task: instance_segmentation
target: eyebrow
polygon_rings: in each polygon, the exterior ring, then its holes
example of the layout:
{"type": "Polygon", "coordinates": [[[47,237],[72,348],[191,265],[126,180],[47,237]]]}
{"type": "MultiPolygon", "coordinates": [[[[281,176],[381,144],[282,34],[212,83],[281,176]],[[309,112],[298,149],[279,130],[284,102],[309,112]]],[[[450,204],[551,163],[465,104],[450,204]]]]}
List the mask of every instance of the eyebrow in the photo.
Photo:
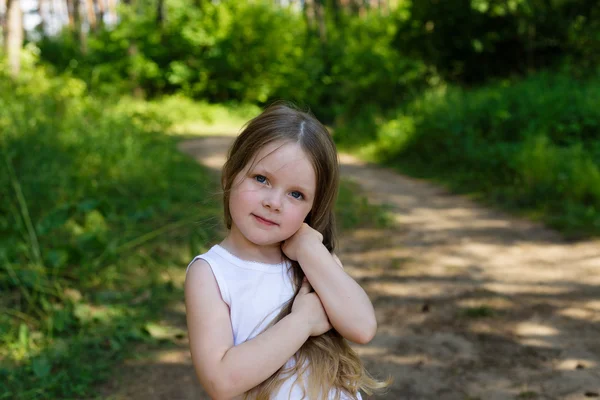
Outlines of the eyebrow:
{"type": "MultiPolygon", "coordinates": [[[[258,172],[269,176],[273,178],[274,174],[263,166],[257,165],[249,172],[258,172]]],[[[313,194],[313,191],[311,191],[306,187],[300,184],[296,183],[290,186],[293,186],[291,187],[297,189],[306,195],[307,194],[313,194]]]]}

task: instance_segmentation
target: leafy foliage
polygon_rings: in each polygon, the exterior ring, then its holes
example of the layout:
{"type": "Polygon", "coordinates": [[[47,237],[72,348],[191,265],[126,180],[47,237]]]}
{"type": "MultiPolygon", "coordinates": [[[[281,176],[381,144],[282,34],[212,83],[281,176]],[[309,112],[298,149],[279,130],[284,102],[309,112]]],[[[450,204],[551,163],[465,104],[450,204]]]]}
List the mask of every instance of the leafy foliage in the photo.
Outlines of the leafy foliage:
{"type": "Polygon", "coordinates": [[[436,70],[444,79],[468,84],[485,82],[491,78],[518,75],[567,63],[577,72],[594,71],[598,65],[600,27],[597,22],[600,8],[597,1],[562,0],[558,1],[516,0],[505,1],[489,0],[457,0],[447,1],[427,0],[406,2],[405,10],[410,16],[405,24],[399,21],[399,28],[394,42],[395,48],[435,66],[436,70]]]}
{"type": "Polygon", "coordinates": [[[0,185],[4,190],[0,210],[0,288],[2,292],[0,320],[0,393],[9,398],[70,397],[84,395],[89,386],[106,375],[107,367],[128,354],[126,342],[152,340],[143,327],[171,302],[180,301],[183,295],[166,273],[183,264],[201,249],[217,229],[220,209],[217,199],[207,194],[215,193],[215,182],[209,173],[176,149],[174,139],[161,133],[170,123],[166,117],[145,109],[101,102],[85,94],[85,85],[75,78],[49,78],[43,71],[30,67],[25,69],[19,83],[0,75],[0,185]]]}
{"type": "Polygon", "coordinates": [[[516,83],[498,83],[475,90],[465,90],[455,87],[426,93],[403,108],[395,118],[380,125],[371,152],[377,158],[423,176],[437,177],[459,190],[479,193],[481,199],[528,211],[571,236],[579,236],[600,233],[600,116],[598,110],[600,87],[599,79],[577,82],[565,75],[540,74],[516,83]]]}
{"type": "Polygon", "coordinates": [[[135,91],[150,96],[177,92],[189,97],[214,102],[234,102],[264,104],[281,98],[311,107],[318,116],[331,122],[337,114],[353,114],[366,100],[380,108],[388,109],[399,104],[406,94],[424,84],[429,71],[422,61],[404,56],[390,45],[397,29],[395,16],[371,11],[364,18],[342,13],[333,18],[333,11],[330,7],[323,22],[326,26],[327,37],[321,37],[314,23],[308,23],[302,11],[289,7],[274,7],[271,1],[240,2],[231,0],[216,2],[198,2],[191,0],[171,0],[166,2],[166,19],[160,26],[156,20],[156,4],[152,2],[138,2],[133,6],[121,7],[120,24],[89,36],[87,52],[83,53],[72,33],[66,30],[56,37],[45,37],[38,43],[43,59],[63,71],[70,71],[85,81],[94,93],[112,94],[135,91]]]}

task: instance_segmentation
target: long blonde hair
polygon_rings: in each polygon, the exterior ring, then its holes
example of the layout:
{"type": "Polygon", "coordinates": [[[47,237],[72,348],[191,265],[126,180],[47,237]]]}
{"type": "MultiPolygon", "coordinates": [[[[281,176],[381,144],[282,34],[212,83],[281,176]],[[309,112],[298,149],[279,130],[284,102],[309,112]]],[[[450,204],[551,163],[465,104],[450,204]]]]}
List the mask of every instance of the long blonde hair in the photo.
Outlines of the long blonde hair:
{"type": "MultiPolygon", "coordinates": [[[[254,158],[261,148],[270,143],[281,141],[298,143],[311,160],[317,179],[315,199],[313,207],[304,221],[323,235],[323,244],[332,254],[336,245],[335,219],[333,210],[338,191],[339,177],[338,157],[334,142],[326,129],[317,119],[307,112],[303,112],[288,104],[276,103],[265,109],[260,115],[248,122],[229,150],[227,160],[222,171],[221,181],[223,192],[224,216],[227,229],[231,228],[232,221],[229,206],[230,189],[235,178],[254,158]]],[[[327,398],[331,388],[337,388],[336,400],[340,398],[341,391],[355,400],[359,388],[369,395],[390,385],[391,377],[384,382],[373,379],[365,369],[358,355],[334,328],[322,335],[311,337],[305,342],[295,355],[295,366],[288,368],[282,367],[262,383],[245,394],[244,399],[269,400],[271,395],[276,392],[286,378],[297,372],[302,387],[304,375],[308,377],[304,386],[307,390],[305,394],[309,400],[327,398]],[[310,368],[310,374],[305,374],[306,368],[310,368]]],[[[299,291],[304,274],[298,262],[290,260],[296,290],[294,296],[284,305],[282,310],[265,329],[269,328],[291,312],[293,301],[299,291]]]]}

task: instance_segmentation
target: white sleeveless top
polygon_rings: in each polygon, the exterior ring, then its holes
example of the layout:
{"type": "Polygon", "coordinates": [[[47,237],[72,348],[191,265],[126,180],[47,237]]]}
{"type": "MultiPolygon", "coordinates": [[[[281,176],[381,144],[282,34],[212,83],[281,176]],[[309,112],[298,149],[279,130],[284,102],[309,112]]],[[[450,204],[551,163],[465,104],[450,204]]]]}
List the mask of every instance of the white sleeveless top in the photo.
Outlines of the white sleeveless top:
{"type": "MultiPolygon", "coordinates": [[[[236,346],[260,334],[266,327],[279,313],[283,307],[294,296],[293,273],[288,261],[277,264],[268,264],[243,260],[233,255],[219,245],[214,245],[208,252],[197,256],[188,264],[188,269],[194,261],[200,258],[206,261],[210,266],[217,283],[224,302],[229,306],[234,344],[236,346]]],[[[278,392],[271,397],[272,400],[303,400],[303,390],[298,384],[294,384],[297,376],[294,374],[283,383],[278,392]]],[[[293,357],[286,363],[286,367],[292,366],[294,362],[293,357]]],[[[351,400],[343,392],[340,400],[351,400]]],[[[334,398],[335,392],[333,389],[329,396],[330,400],[334,398]]],[[[359,392],[356,399],[362,400],[359,392]]]]}

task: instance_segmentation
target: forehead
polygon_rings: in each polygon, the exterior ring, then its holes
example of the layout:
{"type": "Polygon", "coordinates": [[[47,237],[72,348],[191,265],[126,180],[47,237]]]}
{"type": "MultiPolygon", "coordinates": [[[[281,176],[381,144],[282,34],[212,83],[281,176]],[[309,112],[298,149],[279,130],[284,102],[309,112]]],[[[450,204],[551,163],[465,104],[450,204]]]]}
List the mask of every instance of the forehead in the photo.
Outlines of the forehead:
{"type": "Polygon", "coordinates": [[[293,180],[293,183],[304,186],[308,189],[314,189],[316,186],[316,174],[310,156],[302,149],[300,145],[294,142],[286,142],[276,141],[265,146],[258,152],[254,159],[254,169],[263,169],[274,176],[293,180]]]}

